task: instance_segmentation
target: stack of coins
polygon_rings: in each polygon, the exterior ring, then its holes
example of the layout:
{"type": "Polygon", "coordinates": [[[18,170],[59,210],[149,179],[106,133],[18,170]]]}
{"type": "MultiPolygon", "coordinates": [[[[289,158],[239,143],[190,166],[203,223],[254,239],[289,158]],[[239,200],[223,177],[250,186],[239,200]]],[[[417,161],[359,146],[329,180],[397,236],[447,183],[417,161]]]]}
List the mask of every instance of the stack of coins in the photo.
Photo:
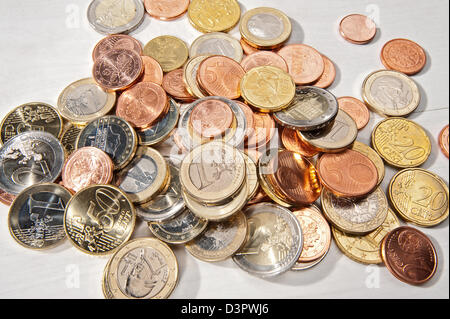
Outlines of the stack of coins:
{"type": "MultiPolygon", "coordinates": [[[[426,131],[413,121],[403,118],[418,108],[420,97],[418,86],[409,76],[421,72],[426,62],[424,51],[418,44],[406,39],[393,39],[382,48],[381,59],[387,69],[369,73],[362,86],[362,100],[347,96],[337,98],[327,89],[334,81],[336,73],[333,63],[315,49],[305,44],[284,45],[292,32],[291,20],[279,10],[264,7],[248,10],[240,21],[241,9],[235,0],[164,1],[165,5],[153,0],[126,0],[121,5],[107,0],[93,0],[88,9],[88,17],[93,29],[108,35],[94,47],[92,77],[76,81],[63,90],[55,107],[44,103],[27,103],[12,110],[1,122],[0,201],[11,206],[8,218],[11,235],[20,245],[33,249],[51,248],[66,238],[80,251],[93,255],[112,255],[105,268],[102,285],[105,298],[168,298],[178,282],[178,266],[176,257],[168,245],[184,245],[192,256],[206,262],[217,262],[231,257],[238,267],[256,276],[272,277],[290,270],[306,270],[324,261],[333,239],[346,256],[361,263],[383,263],[399,280],[418,285],[431,279],[437,269],[437,255],[433,245],[426,235],[412,227],[401,226],[397,214],[405,221],[424,227],[436,226],[448,218],[449,190],[440,177],[420,167],[431,155],[431,143],[426,131]],[[151,18],[174,20],[187,12],[190,24],[203,33],[190,46],[175,36],[158,36],[143,45],[127,33],[139,27],[146,11],[151,18]],[[372,133],[372,147],[357,141],[358,134],[370,121],[369,109],[388,118],[377,124],[372,133]],[[385,163],[402,170],[391,179],[387,196],[380,187],[385,175],[385,163]],[[130,240],[138,220],[146,222],[153,237],[130,240]],[[226,33],[239,24],[241,41],[226,33]],[[162,155],[164,142],[177,151],[162,155]],[[179,163],[173,159],[175,154],[181,156],[179,163]]],[[[364,15],[345,16],[340,25],[340,33],[349,42],[360,45],[370,42],[376,34],[376,25],[364,15]]],[[[439,136],[439,144],[448,158],[448,125],[439,136]]]]}

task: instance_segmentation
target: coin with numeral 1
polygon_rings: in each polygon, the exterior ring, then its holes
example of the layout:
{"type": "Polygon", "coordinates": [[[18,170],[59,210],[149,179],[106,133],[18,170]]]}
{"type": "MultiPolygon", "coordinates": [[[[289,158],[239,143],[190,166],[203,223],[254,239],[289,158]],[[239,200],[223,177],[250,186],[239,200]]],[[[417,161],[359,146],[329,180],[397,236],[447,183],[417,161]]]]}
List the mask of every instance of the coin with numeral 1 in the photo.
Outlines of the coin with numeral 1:
{"type": "Polygon", "coordinates": [[[449,190],[445,182],[438,175],[423,169],[415,168],[402,170],[393,177],[389,185],[389,198],[394,208],[405,220],[424,227],[428,227],[438,225],[447,219],[449,214],[449,190]]]}
{"type": "Polygon", "coordinates": [[[112,253],[129,240],[134,229],[136,216],[135,209],[132,203],[127,197],[124,192],[115,186],[107,185],[94,185],[81,190],[74,195],[67,205],[64,218],[64,227],[67,235],[71,243],[77,248],[83,252],[93,255],[104,255],[112,253]]]}
{"type": "Polygon", "coordinates": [[[58,184],[48,183],[34,185],[26,189],[17,196],[10,208],[8,219],[8,225],[12,236],[19,244],[27,248],[32,249],[39,250],[51,248],[62,242],[66,237],[63,224],[65,207],[71,198],[71,193],[66,189],[58,184]]]}
{"type": "Polygon", "coordinates": [[[403,118],[389,118],[379,123],[374,129],[372,133],[372,145],[379,155],[390,165],[399,168],[408,168],[420,166],[427,160],[431,153],[431,142],[426,132],[421,126],[414,122],[403,118]]]}
{"type": "Polygon", "coordinates": [[[136,132],[130,124],[125,120],[116,116],[105,116],[91,122],[83,129],[78,137],[76,144],[77,149],[88,146],[96,147],[102,150],[110,156],[114,163],[115,171],[123,168],[132,160],[137,149],[138,140],[136,132]]]}
{"type": "Polygon", "coordinates": [[[155,238],[140,238],[131,241],[118,250],[111,259],[108,266],[104,285],[108,298],[117,299],[163,299],[168,298],[177,285],[178,279],[178,263],[175,255],[169,246],[155,238]]]}
{"type": "Polygon", "coordinates": [[[311,131],[297,131],[298,134],[301,140],[311,148],[321,152],[332,153],[340,152],[351,146],[356,139],[358,134],[357,126],[355,122],[345,111],[339,110],[334,122],[319,130],[311,131]]]}

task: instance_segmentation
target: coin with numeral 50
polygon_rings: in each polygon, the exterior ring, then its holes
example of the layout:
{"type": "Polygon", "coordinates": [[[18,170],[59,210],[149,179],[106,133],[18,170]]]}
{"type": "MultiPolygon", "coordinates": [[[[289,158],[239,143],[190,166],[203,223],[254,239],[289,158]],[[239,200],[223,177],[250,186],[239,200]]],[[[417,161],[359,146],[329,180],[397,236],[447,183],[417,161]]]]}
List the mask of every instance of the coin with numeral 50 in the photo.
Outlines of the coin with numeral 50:
{"type": "Polygon", "coordinates": [[[86,253],[94,255],[104,255],[112,253],[125,243],[130,237],[133,231],[135,224],[136,215],[134,206],[124,193],[116,187],[109,185],[95,185],[83,189],[74,195],[67,205],[64,218],[64,227],[67,235],[71,243],[77,248],[86,253]]]}

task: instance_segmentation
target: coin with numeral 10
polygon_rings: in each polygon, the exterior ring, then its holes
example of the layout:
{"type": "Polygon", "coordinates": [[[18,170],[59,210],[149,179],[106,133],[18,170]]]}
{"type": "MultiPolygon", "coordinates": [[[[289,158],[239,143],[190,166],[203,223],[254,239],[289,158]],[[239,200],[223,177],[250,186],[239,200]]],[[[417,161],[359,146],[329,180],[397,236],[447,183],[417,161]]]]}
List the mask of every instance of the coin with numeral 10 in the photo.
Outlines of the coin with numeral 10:
{"type": "Polygon", "coordinates": [[[112,253],[125,243],[130,237],[134,229],[136,216],[135,209],[131,201],[126,197],[125,193],[118,188],[110,185],[95,185],[83,189],[74,195],[67,205],[64,218],[64,227],[67,235],[71,243],[77,248],[86,253],[94,255],[104,255],[112,253]]]}
{"type": "Polygon", "coordinates": [[[420,166],[427,160],[431,152],[431,142],[425,130],[415,122],[402,118],[389,118],[379,123],[374,129],[372,133],[372,145],[377,152],[389,165],[400,168],[408,168],[420,166]]]}

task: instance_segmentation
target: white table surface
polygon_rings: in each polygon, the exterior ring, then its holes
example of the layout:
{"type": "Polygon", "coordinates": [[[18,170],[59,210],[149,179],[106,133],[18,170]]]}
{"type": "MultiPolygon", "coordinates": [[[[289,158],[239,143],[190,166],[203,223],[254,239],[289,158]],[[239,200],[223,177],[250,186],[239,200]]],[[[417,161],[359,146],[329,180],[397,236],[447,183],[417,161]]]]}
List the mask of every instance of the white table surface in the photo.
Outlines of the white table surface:
{"type": "MultiPolygon", "coordinates": [[[[375,70],[383,68],[379,56],[382,45],[392,38],[410,38],[427,50],[428,62],[424,70],[412,78],[418,83],[422,96],[420,107],[409,117],[426,128],[433,145],[432,154],[423,167],[437,173],[448,183],[449,161],[440,151],[437,140],[440,130],[448,123],[449,109],[449,41],[449,2],[444,0],[382,0],[314,1],[292,0],[240,0],[243,11],[260,6],[275,7],[287,13],[293,19],[293,32],[290,42],[309,44],[333,60],[337,67],[337,78],[330,90],[337,96],[351,95],[361,99],[360,88],[366,75],[375,70]],[[350,13],[362,13],[372,16],[379,27],[377,36],[370,44],[363,46],[353,45],[343,40],[338,33],[338,25],[341,18],[350,13]]],[[[89,27],[86,16],[89,0],[0,0],[0,32],[2,39],[0,54],[0,118],[14,107],[30,101],[40,101],[55,105],[59,94],[71,82],[91,75],[92,62],[91,53],[94,46],[103,36],[89,27]]],[[[179,283],[171,298],[426,298],[449,298],[449,220],[439,226],[422,230],[431,238],[438,252],[439,266],[435,277],[425,285],[418,287],[407,285],[394,278],[384,266],[365,266],[348,259],[333,242],[328,255],[321,264],[309,270],[289,273],[269,280],[259,279],[245,273],[230,260],[218,263],[204,263],[191,257],[182,246],[174,247],[180,270],[179,283]]],[[[18,245],[9,234],[7,223],[8,207],[0,204],[0,298],[102,298],[101,279],[108,257],[95,257],[84,254],[66,242],[57,248],[43,252],[28,250],[18,245]]],[[[201,34],[189,24],[186,16],[175,21],[161,22],[147,16],[143,24],[131,34],[145,44],[154,37],[166,34],[178,36],[189,44],[201,34]]],[[[369,125],[359,133],[358,140],[370,144],[370,134],[374,126],[381,118],[373,114],[369,125]]],[[[135,233],[135,237],[151,236],[149,230],[141,222],[135,233]]],[[[396,170],[388,168],[382,186],[385,190],[396,170]]],[[[231,33],[239,39],[239,31],[236,27],[231,33]]]]}

